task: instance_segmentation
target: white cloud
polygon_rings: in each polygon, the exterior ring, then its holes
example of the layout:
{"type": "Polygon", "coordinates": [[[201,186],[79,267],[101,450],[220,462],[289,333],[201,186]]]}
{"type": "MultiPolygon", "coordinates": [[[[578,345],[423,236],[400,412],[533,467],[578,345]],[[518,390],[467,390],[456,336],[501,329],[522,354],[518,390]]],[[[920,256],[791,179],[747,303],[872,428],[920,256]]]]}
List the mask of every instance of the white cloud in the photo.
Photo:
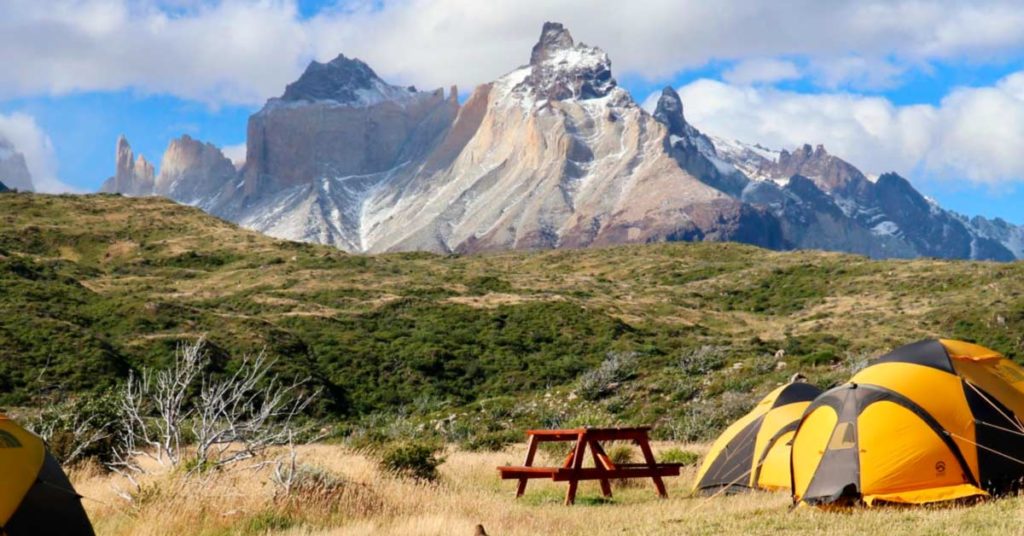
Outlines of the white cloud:
{"type": "Polygon", "coordinates": [[[236,168],[241,168],[246,159],[246,154],[247,146],[245,142],[240,144],[225,146],[221,148],[222,153],[229,159],[232,161],[236,168]]]}
{"type": "Polygon", "coordinates": [[[1024,173],[1024,75],[1023,71],[1004,78],[992,87],[954,89],[937,105],[898,106],[884,98],[842,93],[806,94],[759,87],[737,86],[704,78],[680,88],[688,120],[699,128],[718,135],[777,148],[791,148],[807,143],[823,143],[830,152],[853,163],[869,174],[896,171],[906,176],[923,173],[929,176],[991,184],[1021,180],[1024,173]]]}
{"type": "Polygon", "coordinates": [[[715,60],[740,61],[785,56],[802,57],[817,68],[821,81],[838,85],[847,80],[867,86],[887,83],[906,67],[940,59],[1019,57],[1024,47],[1024,11],[1015,0],[956,1],[876,0],[843,3],[802,0],[780,3],[739,0],[635,0],[627,6],[583,0],[349,0],[304,21],[293,0],[220,1],[176,0],[7,0],[0,7],[0,97],[132,87],[147,92],[167,93],[211,103],[256,103],[283,90],[310,58],[330,59],[340,52],[367,60],[379,73],[398,83],[435,87],[456,83],[465,88],[487,81],[525,62],[544,20],[564,21],[577,38],[608,50],[617,72],[656,79],[715,60]]]}
{"type": "Polygon", "coordinates": [[[38,125],[32,116],[18,112],[8,115],[0,114],[0,137],[6,138],[14,146],[15,150],[23,154],[36,191],[47,193],[59,193],[76,191],[78,190],[60,181],[57,174],[57,161],[53,146],[49,137],[38,125]]]}
{"type": "Polygon", "coordinates": [[[759,58],[741,61],[731,68],[722,73],[723,79],[730,83],[738,85],[763,84],[769,84],[787,80],[797,79],[801,77],[800,70],[794,62],[768,58],[759,58]]]}
{"type": "Polygon", "coordinates": [[[166,93],[213,104],[262,102],[266,97],[281,91],[285,83],[300,73],[309,47],[307,36],[291,2],[227,0],[213,5],[195,7],[170,15],[151,2],[122,0],[57,0],[49,3],[32,0],[8,0],[0,6],[0,93],[0,98],[44,93],[61,94],[78,91],[132,88],[145,92],[166,93]]]}
{"type": "Polygon", "coordinates": [[[873,90],[886,89],[898,86],[901,76],[908,66],[898,64],[886,59],[865,57],[853,55],[848,56],[813,61],[810,69],[813,78],[820,86],[830,89],[835,89],[841,87],[849,87],[873,90]]]}

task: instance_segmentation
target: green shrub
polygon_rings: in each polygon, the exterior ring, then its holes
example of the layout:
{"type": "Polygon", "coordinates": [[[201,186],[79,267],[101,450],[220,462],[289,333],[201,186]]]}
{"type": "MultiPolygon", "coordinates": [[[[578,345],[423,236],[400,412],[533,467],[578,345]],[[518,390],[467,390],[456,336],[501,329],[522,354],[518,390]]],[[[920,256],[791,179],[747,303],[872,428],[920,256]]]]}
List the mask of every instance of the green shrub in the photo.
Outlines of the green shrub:
{"type": "Polygon", "coordinates": [[[477,295],[484,295],[490,293],[507,293],[512,291],[512,287],[510,283],[499,277],[492,275],[487,275],[474,278],[466,283],[467,288],[470,294],[477,295]]]}
{"type": "Polygon", "coordinates": [[[478,452],[484,451],[489,452],[501,451],[506,447],[522,439],[522,433],[514,430],[500,430],[502,431],[484,432],[473,435],[459,444],[464,450],[478,452]]]}
{"type": "Polygon", "coordinates": [[[694,452],[685,450],[678,448],[671,448],[661,453],[659,461],[666,463],[677,463],[686,466],[696,465],[700,459],[700,455],[694,452]]]}
{"type": "Polygon", "coordinates": [[[635,353],[609,352],[604,360],[598,368],[589,371],[580,377],[579,386],[577,391],[579,395],[586,400],[596,400],[614,391],[618,384],[635,376],[637,361],[635,353]]]}
{"type": "Polygon", "coordinates": [[[726,364],[729,351],[728,347],[722,346],[703,345],[699,347],[689,349],[683,352],[678,361],[680,369],[688,375],[702,376],[714,371],[722,368],[726,364]]]}
{"type": "Polygon", "coordinates": [[[440,449],[437,445],[428,443],[413,441],[386,446],[380,454],[379,464],[384,471],[398,476],[427,481],[435,481],[438,477],[437,467],[441,465],[445,459],[440,454],[440,449]]]}

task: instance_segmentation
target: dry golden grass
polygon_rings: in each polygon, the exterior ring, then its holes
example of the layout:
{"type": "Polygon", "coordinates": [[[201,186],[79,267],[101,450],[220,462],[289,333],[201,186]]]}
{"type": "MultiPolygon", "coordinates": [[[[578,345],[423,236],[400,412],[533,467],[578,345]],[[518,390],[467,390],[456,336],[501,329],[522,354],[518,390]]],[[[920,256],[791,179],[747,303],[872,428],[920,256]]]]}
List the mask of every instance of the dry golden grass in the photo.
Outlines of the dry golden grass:
{"type": "MultiPolygon", "coordinates": [[[[687,496],[695,469],[684,469],[683,475],[668,480],[669,500],[657,499],[650,484],[615,488],[615,498],[609,502],[602,500],[596,483],[582,483],[577,505],[569,508],[561,504],[566,485],[537,480],[531,482],[524,499],[514,500],[514,482],[499,480],[494,466],[519,462],[525,448],[520,445],[499,453],[449,452],[439,484],[423,484],[384,476],[366,456],[336,445],[315,445],[301,448],[299,463],[315,466],[347,482],[339,490],[297,494],[292,500],[275,500],[268,470],[235,470],[203,477],[186,477],[178,473],[147,476],[134,506],[119,497],[113,487],[128,485],[119,477],[83,469],[72,474],[99,535],[193,535],[266,534],[295,536],[358,535],[473,535],[475,526],[482,523],[489,535],[678,534],[1021,534],[1024,529],[1024,500],[1016,497],[991,500],[980,505],[942,508],[889,508],[828,513],[811,508],[790,509],[786,494],[753,493],[709,498],[687,496]]],[[[677,445],[658,444],[655,451],[677,445]]],[[[700,447],[680,445],[685,448],[704,450],[700,447]]]]}

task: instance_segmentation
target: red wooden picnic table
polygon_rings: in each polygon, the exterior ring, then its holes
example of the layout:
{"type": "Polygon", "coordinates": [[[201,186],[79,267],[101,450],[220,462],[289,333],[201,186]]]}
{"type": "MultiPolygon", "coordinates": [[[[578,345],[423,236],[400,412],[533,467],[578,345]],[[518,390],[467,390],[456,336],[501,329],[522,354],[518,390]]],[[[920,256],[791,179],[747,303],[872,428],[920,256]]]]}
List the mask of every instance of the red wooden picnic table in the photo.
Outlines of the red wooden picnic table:
{"type": "Polygon", "coordinates": [[[554,481],[567,481],[569,485],[565,500],[566,505],[574,504],[578,482],[584,480],[599,480],[604,497],[612,497],[610,479],[651,478],[660,497],[667,498],[667,493],[662,477],[680,475],[680,464],[666,463],[657,463],[650,446],[648,434],[650,427],[637,427],[609,428],[587,428],[552,430],[527,430],[529,441],[524,466],[502,466],[497,468],[503,480],[518,479],[516,498],[524,494],[529,479],[548,478],[554,481]],[[537,447],[540,442],[575,442],[561,467],[538,467],[533,465],[537,447]],[[605,441],[631,441],[639,447],[644,459],[643,463],[614,464],[600,444],[605,441]],[[595,468],[582,468],[588,446],[593,457],[595,468]]]}

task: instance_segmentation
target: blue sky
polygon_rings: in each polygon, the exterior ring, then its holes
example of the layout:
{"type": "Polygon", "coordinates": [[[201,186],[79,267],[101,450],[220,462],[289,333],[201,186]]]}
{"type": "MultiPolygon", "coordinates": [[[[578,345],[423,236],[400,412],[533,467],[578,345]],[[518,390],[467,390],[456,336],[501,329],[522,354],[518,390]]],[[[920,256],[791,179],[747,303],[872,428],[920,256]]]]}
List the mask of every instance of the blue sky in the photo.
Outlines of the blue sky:
{"type": "Polygon", "coordinates": [[[340,52],[366,59],[387,81],[430,88],[458,83],[462,94],[526,61],[544,19],[562,20],[578,39],[607,50],[620,83],[641,103],[668,84],[680,89],[688,117],[699,129],[781,149],[817,142],[871,174],[896,170],[948,209],[1024,223],[1024,105],[1024,15],[1014,2],[936,3],[933,9],[911,1],[874,2],[864,13],[857,4],[799,0],[783,5],[725,0],[712,7],[704,1],[637,0],[628,8],[575,0],[520,0],[515,2],[458,0],[332,1],[58,0],[47,10],[28,0],[11,0],[0,11],[0,105],[0,132],[14,140],[51,184],[92,192],[113,172],[115,138],[125,133],[136,151],[157,164],[169,141],[184,133],[226,148],[236,157],[244,143],[247,117],[298,75],[310,59],[326,60],[340,52]]]}

